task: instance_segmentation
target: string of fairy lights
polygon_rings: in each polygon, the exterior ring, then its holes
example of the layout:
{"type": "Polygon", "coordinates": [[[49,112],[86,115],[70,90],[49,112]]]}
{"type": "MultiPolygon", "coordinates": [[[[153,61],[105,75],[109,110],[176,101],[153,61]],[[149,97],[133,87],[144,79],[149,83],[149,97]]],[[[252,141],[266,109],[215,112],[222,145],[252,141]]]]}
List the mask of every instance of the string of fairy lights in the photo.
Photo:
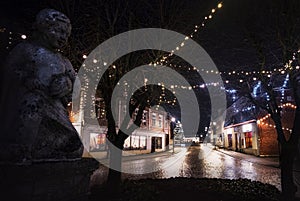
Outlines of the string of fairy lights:
{"type": "Polygon", "coordinates": [[[222,2],[219,2],[216,7],[211,9],[211,12],[203,18],[203,21],[199,24],[195,25],[194,28],[193,32],[190,34],[185,36],[184,40],[177,46],[172,50],[170,52],[167,56],[162,56],[164,57],[158,58],[157,57],[156,62],[152,62],[148,65],[152,65],[155,66],[160,64],[161,65],[168,63],[167,59],[172,56],[173,56],[175,52],[180,50],[180,48],[181,48],[185,45],[185,41],[186,41],[194,37],[194,35],[201,29],[199,28],[205,27],[206,23],[211,19],[212,19],[214,15],[217,11],[217,10],[222,8],[223,6],[222,2]]]}
{"type": "MultiPolygon", "coordinates": [[[[269,114],[268,114],[263,117],[257,120],[257,122],[259,125],[266,126],[273,128],[276,128],[276,125],[270,123],[264,122],[272,116],[269,114]]],[[[286,104],[282,104],[282,105],[278,107],[283,108],[289,108],[294,110],[298,107],[297,106],[291,103],[284,103],[286,104]]],[[[291,128],[283,127],[282,128],[282,129],[287,131],[292,132],[292,129],[291,128]]]]}
{"type": "MultiPolygon", "coordinates": [[[[186,41],[191,39],[195,37],[199,30],[206,26],[206,25],[223,6],[223,2],[219,2],[214,8],[212,8],[199,24],[194,25],[194,29],[190,34],[186,35],[182,42],[175,47],[168,55],[156,58],[155,60],[148,65],[154,66],[161,65],[167,65],[171,67],[184,69],[188,71],[197,71],[202,73],[223,75],[227,78],[224,82],[228,84],[232,82],[238,82],[242,83],[247,81],[246,77],[250,77],[254,81],[258,81],[261,77],[271,78],[273,74],[287,74],[291,70],[298,70],[300,69],[299,65],[295,66],[291,65],[297,60],[297,56],[300,52],[300,48],[297,52],[293,53],[292,59],[286,64],[282,67],[269,70],[257,70],[249,71],[243,70],[221,71],[216,71],[204,69],[203,68],[199,70],[195,67],[187,67],[180,65],[173,64],[167,60],[172,56],[184,46],[186,41]],[[227,79],[231,77],[233,79],[227,79]]],[[[189,90],[198,89],[204,89],[210,86],[219,87],[222,85],[217,82],[213,82],[209,83],[205,83],[190,85],[189,86],[177,85],[165,86],[164,83],[157,83],[162,86],[162,93],[159,98],[159,104],[164,103],[175,105],[177,100],[175,96],[172,100],[168,100],[165,94],[165,88],[174,89],[172,92],[175,94],[175,89],[177,88],[189,90]]],[[[27,36],[21,33],[13,33],[4,27],[2,29],[0,26],[0,33],[8,33],[8,43],[6,49],[10,49],[16,39],[19,40],[21,39],[26,40],[27,36]]],[[[100,75],[98,72],[99,66],[94,67],[88,67],[83,64],[82,66],[87,73],[92,72],[92,73],[96,72],[97,79],[100,79],[100,75]]],[[[289,77],[287,75],[282,88],[286,87],[289,77]]],[[[90,82],[86,73],[83,78],[86,83],[90,82]]],[[[89,87],[87,83],[84,87],[83,91],[87,91],[89,87]]],[[[94,59],[92,63],[96,64],[101,61],[94,59]]],[[[82,58],[86,60],[87,55],[83,53],[82,58]]],[[[281,94],[282,95],[281,100],[285,96],[284,89],[281,94]]],[[[115,76],[112,72],[108,77],[112,78],[115,76]]],[[[124,83],[124,87],[130,87],[128,83],[124,83]]],[[[118,67],[113,64],[112,68],[115,69],[118,67]]],[[[102,61],[105,67],[108,63],[102,61]]],[[[84,99],[86,102],[86,95],[84,92],[84,99]]],[[[252,69],[248,67],[246,68],[239,68],[242,69],[252,69]]],[[[221,90],[225,90],[224,86],[221,90]]]]}
{"type": "Polygon", "coordinates": [[[0,27],[0,33],[4,34],[7,33],[8,35],[8,40],[7,44],[5,48],[8,50],[10,50],[14,43],[14,41],[18,41],[27,39],[27,36],[24,34],[16,32],[9,31],[8,29],[4,27],[0,27]]]}
{"type": "MultiPolygon", "coordinates": [[[[166,63],[167,59],[174,54],[175,51],[179,51],[181,47],[185,46],[185,41],[189,40],[189,39],[194,37],[194,36],[200,29],[200,28],[205,26],[208,21],[208,20],[212,19],[217,10],[222,8],[223,5],[221,1],[220,3],[218,3],[216,7],[212,9],[210,13],[206,16],[205,16],[203,20],[199,25],[195,25],[192,33],[186,36],[180,44],[172,50],[171,51],[168,56],[165,56],[161,58],[156,58],[157,62],[150,63],[149,65],[153,65],[154,67],[158,64],[161,64],[166,63]]],[[[162,88],[162,93],[159,98],[158,101],[158,108],[162,103],[166,103],[170,104],[175,105],[177,101],[176,97],[175,97],[171,100],[167,100],[166,96],[165,95],[165,90],[166,86],[164,86],[164,83],[158,83],[162,88]]],[[[177,88],[186,89],[190,90],[198,88],[204,88],[211,85],[216,86],[220,85],[218,84],[220,83],[205,83],[207,84],[203,84],[191,86],[182,86],[174,85],[168,86],[168,89],[173,89],[177,88]]],[[[82,66],[84,69],[86,73],[84,76],[84,81],[87,83],[90,81],[88,79],[87,73],[95,73],[96,78],[100,81],[100,74],[97,68],[100,68],[95,65],[94,67],[87,67],[84,63],[82,66]]],[[[96,64],[99,62],[103,62],[102,64],[107,67],[107,62],[94,59],[92,63],[96,64]]],[[[131,86],[126,82],[124,82],[123,85],[124,89],[131,86]]],[[[87,91],[90,85],[86,84],[84,87],[83,91],[87,91]]],[[[82,58],[85,59],[89,56],[83,53],[82,58]]],[[[114,74],[112,72],[110,75],[109,73],[109,78],[114,78],[114,74]]],[[[189,68],[189,70],[196,70],[195,66],[194,68],[189,68]]],[[[94,113],[94,108],[91,108],[91,113],[94,113]]],[[[115,70],[118,67],[114,65],[112,66],[115,70]]],[[[145,83],[144,81],[145,87],[146,85],[147,79],[145,79],[145,83]]],[[[84,96],[84,102],[86,102],[86,96],[84,96]]],[[[175,90],[173,90],[172,93],[175,94],[175,90]]],[[[177,65],[173,65],[173,67],[177,67],[177,65]]],[[[168,65],[172,66],[172,63],[168,65]]],[[[178,67],[182,67],[179,64],[178,67]]],[[[117,84],[120,85],[120,83],[117,84]]]]}

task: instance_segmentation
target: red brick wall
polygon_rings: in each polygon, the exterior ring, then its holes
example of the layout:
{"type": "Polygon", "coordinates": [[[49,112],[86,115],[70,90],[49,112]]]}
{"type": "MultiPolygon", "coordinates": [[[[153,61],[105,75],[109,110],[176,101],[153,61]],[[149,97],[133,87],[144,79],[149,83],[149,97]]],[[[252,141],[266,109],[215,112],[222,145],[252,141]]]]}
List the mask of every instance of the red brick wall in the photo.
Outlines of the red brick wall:
{"type": "Polygon", "coordinates": [[[279,153],[277,137],[277,134],[275,129],[271,127],[264,125],[259,125],[260,143],[259,155],[278,155],[279,153]]]}
{"type": "MultiPolygon", "coordinates": [[[[259,125],[260,145],[260,155],[278,155],[279,153],[278,143],[277,138],[277,133],[275,128],[265,125],[259,125]]],[[[294,116],[295,110],[289,107],[285,107],[282,111],[282,124],[283,128],[287,128],[292,129],[294,121],[294,116]]],[[[270,117],[263,122],[271,125],[275,125],[272,119],[270,117]]],[[[285,138],[288,140],[290,136],[290,132],[288,130],[284,130],[285,138]]]]}

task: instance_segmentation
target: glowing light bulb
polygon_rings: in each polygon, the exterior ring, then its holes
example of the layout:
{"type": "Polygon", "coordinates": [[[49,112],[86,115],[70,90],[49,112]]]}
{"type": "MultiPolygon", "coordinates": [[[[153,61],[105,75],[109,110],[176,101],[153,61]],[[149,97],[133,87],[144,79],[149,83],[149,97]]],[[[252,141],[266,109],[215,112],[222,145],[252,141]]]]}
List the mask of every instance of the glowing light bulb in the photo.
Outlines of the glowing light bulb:
{"type": "Polygon", "coordinates": [[[219,3],[217,7],[220,8],[222,8],[222,3],[219,3]]]}

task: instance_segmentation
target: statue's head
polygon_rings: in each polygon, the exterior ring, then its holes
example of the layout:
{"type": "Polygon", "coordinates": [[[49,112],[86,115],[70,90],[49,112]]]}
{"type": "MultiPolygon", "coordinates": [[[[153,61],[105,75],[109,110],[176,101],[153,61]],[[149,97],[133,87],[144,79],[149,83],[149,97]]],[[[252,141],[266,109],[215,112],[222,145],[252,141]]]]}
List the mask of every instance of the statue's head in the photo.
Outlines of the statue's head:
{"type": "Polygon", "coordinates": [[[45,44],[51,48],[56,49],[61,48],[67,41],[71,33],[71,27],[70,20],[62,13],[56,10],[52,9],[43,9],[37,14],[36,19],[34,26],[35,26],[35,31],[37,31],[38,32],[37,37],[45,44]]]}

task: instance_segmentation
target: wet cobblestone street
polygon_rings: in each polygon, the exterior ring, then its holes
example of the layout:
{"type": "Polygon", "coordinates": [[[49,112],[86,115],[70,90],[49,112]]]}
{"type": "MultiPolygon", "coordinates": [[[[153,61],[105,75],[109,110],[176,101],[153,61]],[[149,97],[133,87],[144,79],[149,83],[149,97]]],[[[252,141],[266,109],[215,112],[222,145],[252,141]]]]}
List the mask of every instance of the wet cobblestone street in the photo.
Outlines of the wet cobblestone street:
{"type": "MultiPolygon", "coordinates": [[[[176,154],[172,154],[161,156],[124,161],[122,165],[123,172],[127,172],[122,175],[123,179],[161,178],[180,177],[207,178],[212,178],[233,179],[244,178],[274,185],[280,190],[281,189],[280,182],[280,170],[279,168],[267,166],[251,162],[230,156],[219,151],[214,150],[211,146],[202,145],[200,146],[192,146],[176,154]]],[[[92,178],[92,182],[104,182],[108,171],[106,167],[101,165],[92,178]]]]}

